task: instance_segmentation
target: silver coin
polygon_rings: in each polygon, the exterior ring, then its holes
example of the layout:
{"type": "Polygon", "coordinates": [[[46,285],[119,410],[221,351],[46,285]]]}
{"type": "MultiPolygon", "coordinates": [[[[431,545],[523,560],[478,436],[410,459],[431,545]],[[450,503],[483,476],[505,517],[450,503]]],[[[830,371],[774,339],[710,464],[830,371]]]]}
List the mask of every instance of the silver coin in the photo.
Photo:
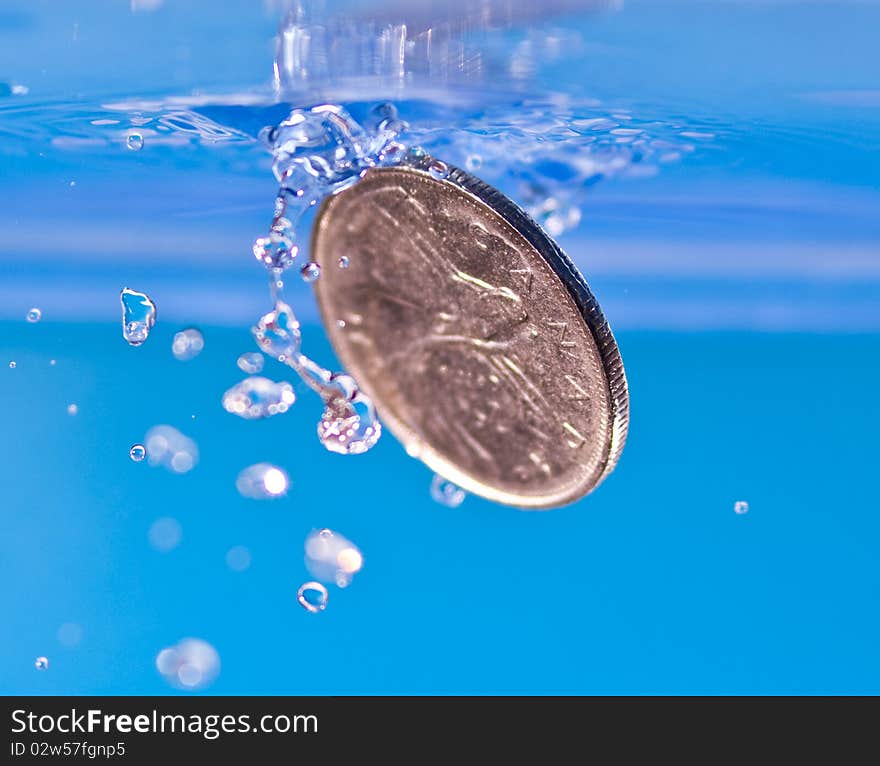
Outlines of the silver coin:
{"type": "Polygon", "coordinates": [[[549,508],[569,503],[592,491],[613,469],[623,448],[628,426],[628,389],[618,347],[601,310],[580,272],[558,246],[524,211],[497,190],[461,170],[426,158],[411,165],[369,170],[357,185],[323,202],[312,235],[312,257],[322,268],[314,289],[331,342],[344,366],[376,403],[381,419],[412,455],[466,490],[497,502],[525,508],[549,508]]]}

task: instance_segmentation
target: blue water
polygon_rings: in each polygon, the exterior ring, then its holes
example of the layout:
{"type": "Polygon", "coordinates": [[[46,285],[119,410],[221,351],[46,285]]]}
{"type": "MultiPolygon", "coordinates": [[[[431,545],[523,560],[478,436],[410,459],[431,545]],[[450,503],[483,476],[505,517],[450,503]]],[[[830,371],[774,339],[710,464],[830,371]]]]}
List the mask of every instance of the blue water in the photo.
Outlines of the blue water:
{"type": "MultiPolygon", "coordinates": [[[[302,87],[272,82],[274,36],[287,5],[230,2],[208,14],[189,3],[6,3],[0,14],[0,397],[5,406],[0,442],[1,693],[173,694],[155,666],[157,652],[187,636],[209,641],[221,655],[220,673],[205,694],[557,693],[875,693],[880,691],[876,464],[880,379],[880,65],[873,42],[880,6],[872,3],[629,1],[468,36],[482,63],[455,77],[417,71],[405,86],[327,79],[302,87]],[[480,156],[479,173],[534,210],[549,198],[580,213],[580,224],[561,226],[560,242],[583,269],[616,331],[632,389],[632,429],[620,465],[595,494],[564,510],[527,514],[470,497],[453,510],[429,499],[430,473],[387,435],[365,456],[328,454],[314,436],[321,403],[300,383],[292,410],[262,422],[246,422],[222,410],[222,393],[243,377],[235,359],[255,347],[248,328],[269,307],[264,276],[250,249],[270,221],[277,184],[256,133],[290,108],[333,97],[359,115],[377,98],[393,97],[414,138],[454,163],[480,156]],[[363,550],[365,566],[348,589],[331,588],[327,610],[310,615],[296,603],[306,534],[322,526],[337,529],[363,550]],[[182,476],[129,459],[129,448],[157,424],[174,425],[199,445],[199,465],[182,476]],[[145,290],[158,306],[158,322],[143,346],[131,349],[121,338],[119,289],[145,290]],[[265,460],[285,468],[292,480],[285,499],[254,501],[239,496],[234,480],[242,468],[265,460]],[[173,333],[190,325],[203,331],[206,349],[188,363],[171,356],[173,333]],[[160,516],[180,522],[182,542],[165,554],[151,547],[147,531],[160,516]],[[248,547],[253,563],[241,573],[224,560],[232,546],[248,547]],[[638,152],[617,141],[619,128],[642,130],[638,152]],[[613,122],[583,138],[571,125],[596,118],[613,122]],[[124,143],[136,126],[146,138],[139,152],[124,143]],[[24,321],[33,305],[43,310],[40,323],[24,321]]],[[[306,285],[295,285],[288,296],[304,322],[304,347],[328,367],[334,362],[306,285]]],[[[334,8],[364,19],[368,4],[346,2],[334,8]]],[[[267,361],[266,376],[287,380],[284,367],[267,361]]]]}

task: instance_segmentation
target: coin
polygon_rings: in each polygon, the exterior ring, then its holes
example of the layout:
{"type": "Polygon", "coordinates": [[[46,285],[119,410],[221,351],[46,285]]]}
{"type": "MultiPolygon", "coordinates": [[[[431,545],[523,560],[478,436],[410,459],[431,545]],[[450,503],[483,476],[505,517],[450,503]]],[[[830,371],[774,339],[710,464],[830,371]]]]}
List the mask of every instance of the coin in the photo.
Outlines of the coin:
{"type": "Polygon", "coordinates": [[[515,203],[482,181],[451,165],[445,178],[436,176],[448,167],[427,157],[410,165],[370,169],[356,185],[324,201],[312,232],[312,257],[322,268],[315,292],[328,334],[341,362],[376,404],[380,417],[411,454],[439,474],[472,493],[500,503],[534,509],[566,505],[591,491],[613,470],[624,445],[628,424],[628,390],[618,346],[598,304],[577,268],[548,235],[515,203]]]}

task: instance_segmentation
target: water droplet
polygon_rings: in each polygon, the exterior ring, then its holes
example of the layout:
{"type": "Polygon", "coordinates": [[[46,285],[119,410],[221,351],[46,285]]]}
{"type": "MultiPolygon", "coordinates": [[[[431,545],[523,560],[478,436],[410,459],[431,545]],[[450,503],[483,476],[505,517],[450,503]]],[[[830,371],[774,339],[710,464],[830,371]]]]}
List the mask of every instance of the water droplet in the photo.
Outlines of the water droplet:
{"type": "Polygon", "coordinates": [[[204,349],[204,338],[202,334],[198,329],[192,328],[187,328],[175,334],[172,343],[172,352],[175,358],[182,361],[187,361],[192,359],[198,355],[204,349]]]}
{"type": "Polygon", "coordinates": [[[345,328],[346,324],[345,320],[341,319],[337,319],[339,320],[336,320],[336,326],[341,329],[345,328]]]}
{"type": "Polygon", "coordinates": [[[74,403],[70,403],[66,408],[69,415],[74,416],[78,413],[78,405],[74,403]]]}
{"type": "Polygon", "coordinates": [[[309,262],[301,269],[300,274],[303,281],[307,283],[314,283],[320,276],[320,266],[314,262],[309,262]]]}
{"type": "Polygon", "coordinates": [[[442,476],[435,474],[431,483],[430,492],[432,499],[436,502],[451,508],[459,507],[466,497],[466,492],[455,484],[443,478],[442,476]]]}
{"type": "Polygon", "coordinates": [[[350,264],[350,260],[348,256],[342,255],[338,260],[338,267],[343,270],[348,268],[350,264]]]}
{"type": "Polygon", "coordinates": [[[61,625],[57,632],[57,639],[63,646],[70,647],[76,646],[81,642],[83,635],[83,627],[77,623],[67,622],[61,625]]]}
{"type": "Polygon", "coordinates": [[[138,133],[132,133],[127,136],[126,144],[128,148],[133,151],[138,151],[142,149],[144,144],[144,139],[142,135],[138,133]]]}
{"type": "Polygon", "coordinates": [[[271,499],[283,497],[287,492],[289,485],[289,477],[283,469],[269,463],[258,463],[241,470],[236,480],[236,488],[242,496],[252,499],[271,499]]]}
{"type": "Polygon", "coordinates": [[[131,446],[129,454],[132,461],[136,462],[140,462],[144,460],[146,456],[146,448],[141,444],[138,443],[131,446]]]}
{"type": "Polygon", "coordinates": [[[282,361],[293,358],[299,351],[301,343],[300,325],[293,311],[289,305],[280,300],[275,303],[274,310],[261,317],[256,326],[251,329],[259,348],[269,356],[282,361]]]}
{"type": "Polygon", "coordinates": [[[747,514],[749,510],[749,503],[746,501],[740,500],[735,502],[734,507],[734,512],[739,515],[747,514]]]}
{"type": "Polygon", "coordinates": [[[34,665],[36,669],[43,671],[47,670],[49,666],[49,661],[47,657],[43,656],[40,656],[36,658],[34,665]]]}
{"type": "Polygon", "coordinates": [[[220,671],[220,658],[215,648],[201,639],[188,638],[182,640],[175,645],[161,650],[156,657],[156,665],[159,672],[169,684],[176,688],[193,691],[204,688],[215,680],[220,671]]]}
{"type": "Polygon", "coordinates": [[[428,166],[428,172],[431,177],[438,180],[444,179],[448,176],[449,170],[448,166],[443,161],[435,160],[428,166]]]}
{"type": "Polygon", "coordinates": [[[42,313],[40,309],[36,307],[32,307],[34,308],[29,309],[26,315],[27,322],[32,323],[36,323],[40,321],[42,317],[42,313]]]}
{"type": "Polygon", "coordinates": [[[146,294],[132,290],[126,287],[119,293],[123,312],[122,316],[123,334],[124,339],[132,346],[139,346],[146,340],[156,320],[157,314],[156,306],[146,294]]]}
{"type": "Polygon", "coordinates": [[[55,366],[57,363],[55,359],[50,359],[50,363],[49,361],[50,366],[55,366]]]}
{"type": "Polygon", "coordinates": [[[318,582],[311,581],[301,585],[297,592],[297,600],[304,609],[311,613],[316,613],[324,610],[327,604],[329,595],[325,586],[318,582]]]}
{"type": "Polygon", "coordinates": [[[10,369],[15,369],[17,366],[17,362],[13,360],[14,361],[10,361],[8,365],[10,369]]]}
{"type": "Polygon", "coordinates": [[[176,519],[169,517],[163,517],[154,521],[150,527],[148,533],[148,539],[152,548],[161,553],[166,553],[172,550],[178,546],[182,539],[182,528],[180,524],[176,519]]]}
{"type": "Polygon", "coordinates": [[[225,560],[228,568],[235,572],[242,572],[246,570],[250,567],[252,559],[250,551],[245,546],[233,546],[226,554],[225,560]]]}
{"type": "Polygon", "coordinates": [[[170,425],[157,425],[149,430],[146,435],[145,442],[148,460],[152,466],[161,466],[170,471],[179,474],[186,473],[193,469],[198,462],[199,454],[197,444],[178,430],[170,425]]]}
{"type": "Polygon", "coordinates": [[[284,381],[276,383],[264,377],[252,376],[238,383],[225,392],[223,399],[223,406],[229,412],[245,419],[259,419],[286,412],[295,400],[295,395],[291,384],[284,381]]]}
{"type": "Polygon", "coordinates": [[[250,374],[255,374],[262,371],[264,364],[264,358],[262,354],[258,352],[249,352],[241,355],[237,360],[237,366],[244,372],[250,374]]]}
{"type": "Polygon", "coordinates": [[[351,583],[352,579],[363,567],[363,555],[358,547],[344,536],[329,529],[324,529],[317,531],[313,530],[307,537],[305,543],[305,565],[310,574],[317,580],[330,583],[335,583],[340,587],[346,587],[351,583]]]}

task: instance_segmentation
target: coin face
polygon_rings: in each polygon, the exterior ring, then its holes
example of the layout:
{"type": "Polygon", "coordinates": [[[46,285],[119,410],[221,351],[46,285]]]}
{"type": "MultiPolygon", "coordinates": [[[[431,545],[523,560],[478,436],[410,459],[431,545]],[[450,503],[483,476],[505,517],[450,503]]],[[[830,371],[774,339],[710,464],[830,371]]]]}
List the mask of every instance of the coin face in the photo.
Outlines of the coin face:
{"type": "Polygon", "coordinates": [[[315,285],[320,310],[339,359],[376,403],[380,417],[413,456],[468,491],[497,502],[527,508],[548,508],[572,502],[595,488],[615,465],[625,442],[628,419],[627,385],[617,345],[599,306],[576,267],[538,225],[501,193],[455,167],[441,180],[428,173],[429,158],[417,165],[369,170],[358,184],[324,202],[312,233],[312,257],[321,265],[321,277],[315,285]]]}

